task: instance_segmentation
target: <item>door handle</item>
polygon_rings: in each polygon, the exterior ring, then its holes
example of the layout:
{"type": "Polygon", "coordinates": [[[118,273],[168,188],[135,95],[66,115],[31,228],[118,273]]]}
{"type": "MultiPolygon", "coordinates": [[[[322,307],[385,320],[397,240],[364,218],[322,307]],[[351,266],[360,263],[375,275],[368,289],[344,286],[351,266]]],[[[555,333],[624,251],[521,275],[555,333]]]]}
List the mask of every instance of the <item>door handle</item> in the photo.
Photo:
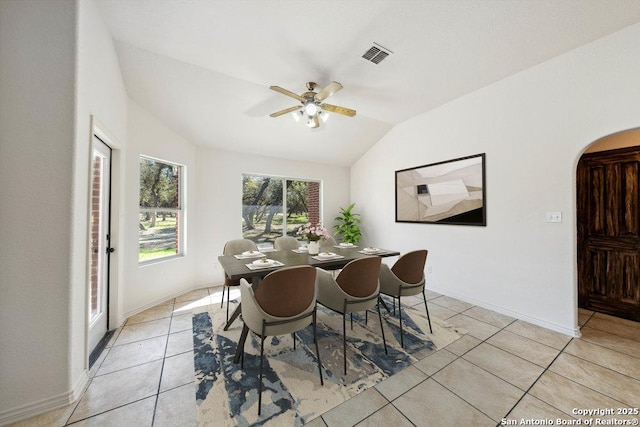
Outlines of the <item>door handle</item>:
{"type": "Polygon", "coordinates": [[[115,248],[110,247],[106,249],[107,253],[110,253],[108,254],[115,252],[115,248]]]}

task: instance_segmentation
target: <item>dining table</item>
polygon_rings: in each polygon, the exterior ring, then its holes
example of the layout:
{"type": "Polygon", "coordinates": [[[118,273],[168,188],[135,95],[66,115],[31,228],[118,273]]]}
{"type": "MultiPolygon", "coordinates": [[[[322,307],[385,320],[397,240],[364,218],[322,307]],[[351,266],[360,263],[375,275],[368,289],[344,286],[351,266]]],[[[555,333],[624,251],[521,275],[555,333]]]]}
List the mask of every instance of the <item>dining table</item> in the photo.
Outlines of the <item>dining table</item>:
{"type": "MultiPolygon", "coordinates": [[[[281,268],[305,265],[321,268],[327,270],[337,270],[342,268],[352,260],[373,255],[383,257],[391,257],[401,255],[398,251],[361,245],[348,245],[340,244],[329,248],[325,247],[323,252],[316,255],[310,255],[303,247],[292,250],[261,250],[256,253],[248,253],[233,255],[219,255],[218,260],[226,275],[232,280],[244,279],[252,283],[252,287],[256,289],[262,279],[268,274],[281,268]],[[267,259],[266,263],[260,261],[267,259]]],[[[241,344],[246,340],[247,328],[243,329],[233,363],[238,363],[242,350],[241,344]]],[[[224,327],[225,332],[241,313],[241,302],[235,309],[224,327]]]]}

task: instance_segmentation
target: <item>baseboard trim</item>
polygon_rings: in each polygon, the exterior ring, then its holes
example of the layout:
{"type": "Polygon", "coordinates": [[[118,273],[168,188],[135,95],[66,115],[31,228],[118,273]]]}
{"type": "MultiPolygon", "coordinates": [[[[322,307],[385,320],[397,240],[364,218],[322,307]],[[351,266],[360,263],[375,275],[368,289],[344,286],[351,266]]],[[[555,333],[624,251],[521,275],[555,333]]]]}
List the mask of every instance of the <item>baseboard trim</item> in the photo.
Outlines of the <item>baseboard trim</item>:
{"type": "Polygon", "coordinates": [[[482,301],[476,300],[467,296],[461,295],[448,291],[448,290],[429,286],[428,290],[439,293],[443,295],[458,299],[490,310],[516,318],[542,327],[548,329],[573,337],[578,338],[581,336],[580,327],[569,328],[518,312],[499,306],[482,301]]]}
{"type": "Polygon", "coordinates": [[[132,316],[140,313],[146,310],[154,307],[161,304],[178,297],[186,293],[197,290],[207,288],[218,287],[223,285],[223,282],[217,282],[212,284],[204,285],[185,290],[178,291],[167,296],[146,304],[142,306],[128,312],[124,313],[124,319],[121,324],[127,319],[132,316]]]}
{"type": "Polygon", "coordinates": [[[34,402],[0,412],[0,426],[4,426],[13,423],[35,416],[67,406],[77,401],[82,395],[89,381],[88,375],[85,369],[75,384],[72,390],[34,402]]]}

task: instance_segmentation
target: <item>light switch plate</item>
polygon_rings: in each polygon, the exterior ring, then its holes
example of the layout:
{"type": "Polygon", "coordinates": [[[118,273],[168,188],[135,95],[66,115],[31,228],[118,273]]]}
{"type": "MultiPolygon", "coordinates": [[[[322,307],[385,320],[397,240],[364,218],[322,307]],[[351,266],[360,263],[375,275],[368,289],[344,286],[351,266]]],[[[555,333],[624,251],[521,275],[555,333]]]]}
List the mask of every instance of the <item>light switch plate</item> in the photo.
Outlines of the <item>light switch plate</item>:
{"type": "Polygon", "coordinates": [[[562,221],[562,212],[547,212],[546,215],[546,222],[549,223],[561,223],[562,221]]]}

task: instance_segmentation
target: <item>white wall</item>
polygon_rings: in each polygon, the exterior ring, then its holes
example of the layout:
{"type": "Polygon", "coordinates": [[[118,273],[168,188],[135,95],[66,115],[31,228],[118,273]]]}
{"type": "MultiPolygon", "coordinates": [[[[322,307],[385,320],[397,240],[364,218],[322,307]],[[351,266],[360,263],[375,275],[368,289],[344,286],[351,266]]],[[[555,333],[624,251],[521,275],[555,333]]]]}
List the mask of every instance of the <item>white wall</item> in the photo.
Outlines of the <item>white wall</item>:
{"type": "Polygon", "coordinates": [[[86,381],[86,361],[85,328],[86,323],[87,225],[89,177],[90,114],[97,115],[122,143],[126,138],[126,113],[125,94],[112,42],[91,0],[28,1],[2,0],[0,7],[0,204],[0,325],[0,424],[65,404],[77,397],[86,381]]]}
{"type": "Polygon", "coordinates": [[[197,270],[198,277],[202,284],[223,284],[223,273],[217,260],[227,240],[241,238],[242,202],[242,173],[249,173],[282,176],[322,181],[322,196],[323,222],[330,228],[334,223],[333,218],[338,214],[339,208],[348,206],[350,200],[349,193],[349,168],[302,162],[296,162],[274,158],[249,155],[198,147],[197,152],[198,165],[197,178],[198,221],[196,225],[198,232],[198,251],[197,270]]]}
{"type": "Polygon", "coordinates": [[[133,101],[129,101],[128,116],[126,216],[125,237],[125,261],[124,314],[128,316],[189,290],[201,287],[223,284],[223,273],[217,261],[226,240],[241,238],[242,173],[251,173],[313,179],[322,181],[322,203],[327,225],[331,226],[340,207],[349,205],[349,168],[255,156],[210,148],[197,147],[165,125],[133,101]],[[185,165],[186,171],[187,246],[185,256],[161,262],[140,266],[137,261],[138,239],[139,155],[145,155],[185,165]]]}
{"type": "Polygon", "coordinates": [[[133,101],[129,101],[128,138],[126,169],[127,182],[126,199],[125,251],[124,272],[127,281],[124,290],[124,311],[127,316],[181,293],[195,288],[198,282],[196,278],[196,257],[195,244],[197,229],[194,225],[199,201],[195,191],[196,163],[196,150],[194,145],[173,131],[133,101]],[[186,181],[183,190],[186,188],[186,248],[184,256],[161,262],[143,265],[138,264],[139,202],[139,164],[140,154],[184,165],[186,181]]]}
{"type": "Polygon", "coordinates": [[[72,273],[71,306],[71,333],[72,337],[71,354],[72,378],[78,379],[88,367],[87,362],[91,349],[86,348],[85,338],[88,300],[89,242],[88,238],[89,218],[90,177],[92,150],[92,126],[97,121],[109,135],[112,143],[117,144],[112,152],[112,206],[115,210],[111,219],[112,242],[117,251],[111,258],[112,272],[110,282],[110,291],[113,296],[110,309],[112,315],[110,328],[118,326],[117,317],[122,317],[122,300],[121,289],[123,285],[122,270],[119,266],[124,255],[120,250],[121,234],[119,228],[122,215],[121,208],[123,200],[123,171],[119,170],[120,160],[126,152],[127,134],[127,96],[112,38],[93,0],[83,0],[78,3],[78,31],[76,128],[74,162],[74,197],[72,209],[72,256],[70,260],[72,273]]]}
{"type": "Polygon", "coordinates": [[[605,135],[640,126],[640,50],[640,24],[624,30],[473,93],[397,126],[351,168],[351,198],[361,206],[365,231],[374,236],[375,245],[406,250],[429,248],[427,264],[433,271],[427,276],[428,288],[453,296],[569,334],[576,334],[576,261],[575,172],[578,159],[586,146],[605,135]],[[486,156],[487,227],[394,223],[394,170],[485,152],[486,156]],[[545,224],[545,212],[562,211],[563,223],[545,224]]]}
{"type": "Polygon", "coordinates": [[[72,200],[74,119],[75,107],[74,91],[76,32],[76,10],[74,2],[66,1],[53,3],[37,2],[1,1],[0,6],[0,133],[1,137],[0,154],[0,287],[0,385],[0,415],[17,406],[63,395],[69,390],[70,369],[68,359],[70,334],[68,328],[70,321],[69,305],[71,225],[69,208],[72,200]]]}

